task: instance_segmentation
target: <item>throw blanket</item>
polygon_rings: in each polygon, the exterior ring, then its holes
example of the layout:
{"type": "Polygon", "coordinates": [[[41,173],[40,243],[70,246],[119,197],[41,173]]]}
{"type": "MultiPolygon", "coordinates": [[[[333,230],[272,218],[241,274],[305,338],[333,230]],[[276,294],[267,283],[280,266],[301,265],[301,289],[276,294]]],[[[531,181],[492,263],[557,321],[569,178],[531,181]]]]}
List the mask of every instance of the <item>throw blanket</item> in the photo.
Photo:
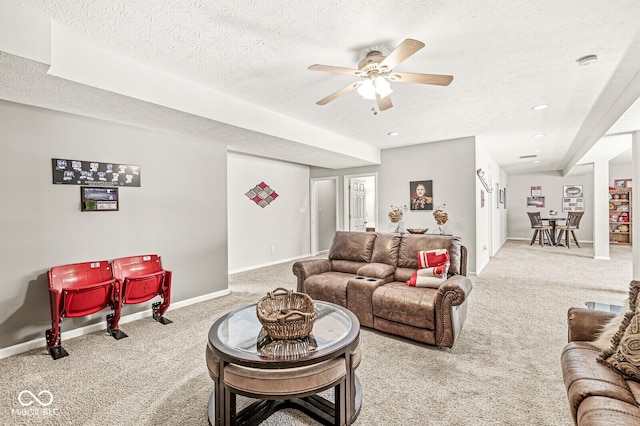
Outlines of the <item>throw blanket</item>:
{"type": "Polygon", "coordinates": [[[450,264],[449,252],[445,249],[436,249],[438,250],[422,251],[418,252],[418,270],[412,274],[411,278],[405,284],[415,287],[421,287],[438,288],[447,278],[448,271],[450,264]]]}

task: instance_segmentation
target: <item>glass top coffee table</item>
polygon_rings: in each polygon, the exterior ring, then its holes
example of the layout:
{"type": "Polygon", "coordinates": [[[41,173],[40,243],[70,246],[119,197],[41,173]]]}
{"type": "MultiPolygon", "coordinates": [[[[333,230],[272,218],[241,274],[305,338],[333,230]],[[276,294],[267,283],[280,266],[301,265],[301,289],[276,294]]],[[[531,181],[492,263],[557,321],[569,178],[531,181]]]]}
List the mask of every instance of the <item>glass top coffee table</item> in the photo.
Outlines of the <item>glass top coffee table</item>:
{"type": "Polygon", "coordinates": [[[356,419],[360,409],[362,396],[360,383],[355,373],[351,358],[359,343],[360,324],[356,316],[348,310],[332,303],[316,301],[318,315],[310,335],[304,339],[282,340],[274,340],[267,335],[256,315],[256,305],[251,305],[231,311],[216,321],[210,329],[208,337],[207,358],[219,360],[216,365],[217,377],[212,376],[216,383],[216,387],[210,398],[208,411],[210,423],[218,425],[233,423],[256,424],[277,410],[285,408],[297,408],[324,424],[333,424],[335,412],[333,403],[318,395],[284,400],[276,396],[267,394],[260,395],[260,399],[235,415],[235,396],[225,391],[224,370],[230,364],[259,369],[266,374],[271,371],[314,365],[337,358],[344,358],[347,370],[345,400],[347,424],[356,419]]]}

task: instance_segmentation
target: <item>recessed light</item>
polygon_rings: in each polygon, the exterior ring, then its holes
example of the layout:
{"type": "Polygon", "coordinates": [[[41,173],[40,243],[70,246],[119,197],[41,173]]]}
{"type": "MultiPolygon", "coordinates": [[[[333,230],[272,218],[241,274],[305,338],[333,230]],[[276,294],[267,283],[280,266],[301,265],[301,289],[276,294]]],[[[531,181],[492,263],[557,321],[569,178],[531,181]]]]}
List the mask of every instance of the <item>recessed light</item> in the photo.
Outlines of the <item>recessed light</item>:
{"type": "Polygon", "coordinates": [[[542,162],[539,160],[534,160],[533,163],[537,163],[535,164],[542,162]]]}
{"type": "Polygon", "coordinates": [[[577,59],[576,61],[580,67],[585,67],[593,64],[598,61],[598,59],[597,55],[588,55],[577,59]]]}
{"type": "Polygon", "coordinates": [[[390,132],[389,131],[388,136],[398,136],[399,134],[399,132],[390,132]]]}
{"type": "Polygon", "coordinates": [[[533,110],[540,110],[548,108],[550,106],[547,104],[540,104],[532,107],[533,110]]]}
{"type": "Polygon", "coordinates": [[[543,151],[541,149],[537,149],[532,152],[536,153],[540,153],[543,151]]]}
{"type": "Polygon", "coordinates": [[[531,136],[534,138],[541,138],[545,136],[545,134],[535,134],[531,136]]]}

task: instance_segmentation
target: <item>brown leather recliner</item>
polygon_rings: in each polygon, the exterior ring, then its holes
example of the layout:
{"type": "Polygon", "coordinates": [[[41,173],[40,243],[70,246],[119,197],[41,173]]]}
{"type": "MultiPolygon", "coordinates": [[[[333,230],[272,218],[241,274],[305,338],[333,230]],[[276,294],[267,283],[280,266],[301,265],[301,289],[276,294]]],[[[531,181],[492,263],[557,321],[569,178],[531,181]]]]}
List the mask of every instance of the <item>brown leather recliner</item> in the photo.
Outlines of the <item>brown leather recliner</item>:
{"type": "Polygon", "coordinates": [[[314,299],[335,303],[351,310],[358,318],[361,325],[421,342],[442,347],[452,347],[466,318],[467,298],[472,289],[472,283],[467,276],[467,249],[461,243],[459,237],[435,235],[391,234],[338,231],[335,236],[327,259],[314,259],[295,262],[293,272],[297,277],[297,291],[307,293],[314,299]],[[450,266],[447,279],[437,289],[407,286],[406,282],[418,268],[417,255],[420,250],[448,249],[450,266]]]}
{"type": "Polygon", "coordinates": [[[640,425],[640,383],[625,377],[597,360],[600,350],[589,342],[596,339],[603,325],[616,315],[612,313],[582,308],[569,308],[568,313],[568,342],[563,351],[561,357],[562,371],[571,413],[575,424],[580,426],[595,425],[612,425],[621,426],[640,425]]]}

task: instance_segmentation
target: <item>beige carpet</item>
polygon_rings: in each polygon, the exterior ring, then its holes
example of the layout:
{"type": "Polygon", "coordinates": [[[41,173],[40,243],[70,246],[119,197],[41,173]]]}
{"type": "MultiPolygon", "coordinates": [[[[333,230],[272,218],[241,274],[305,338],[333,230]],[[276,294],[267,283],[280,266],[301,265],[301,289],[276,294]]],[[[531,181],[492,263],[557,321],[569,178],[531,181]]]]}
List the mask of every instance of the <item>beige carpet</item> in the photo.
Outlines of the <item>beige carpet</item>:
{"type": "MultiPolygon", "coordinates": [[[[475,287],[470,297],[467,321],[454,349],[442,350],[365,329],[361,330],[364,356],[358,372],[363,388],[363,406],[357,425],[572,425],[559,364],[560,353],[566,341],[566,309],[571,306],[584,306],[585,300],[620,304],[626,296],[632,268],[631,247],[611,247],[612,261],[593,261],[591,245],[569,249],[532,246],[522,241],[509,241],[497,254],[479,277],[472,277],[475,287]]],[[[290,262],[230,276],[231,295],[168,312],[166,316],[175,322],[164,327],[148,318],[122,325],[129,338],[117,341],[101,332],[62,342],[71,356],[55,361],[42,349],[0,360],[0,425],[207,425],[207,405],[212,386],[205,367],[204,354],[208,330],[215,319],[231,309],[255,302],[268,291],[280,286],[295,288],[290,262]],[[17,397],[23,389],[35,393],[48,390],[54,398],[50,406],[23,411],[17,397]]],[[[264,425],[313,425],[317,424],[294,410],[285,410],[268,419],[264,425]]],[[[23,402],[33,400],[23,394],[23,402]]]]}

